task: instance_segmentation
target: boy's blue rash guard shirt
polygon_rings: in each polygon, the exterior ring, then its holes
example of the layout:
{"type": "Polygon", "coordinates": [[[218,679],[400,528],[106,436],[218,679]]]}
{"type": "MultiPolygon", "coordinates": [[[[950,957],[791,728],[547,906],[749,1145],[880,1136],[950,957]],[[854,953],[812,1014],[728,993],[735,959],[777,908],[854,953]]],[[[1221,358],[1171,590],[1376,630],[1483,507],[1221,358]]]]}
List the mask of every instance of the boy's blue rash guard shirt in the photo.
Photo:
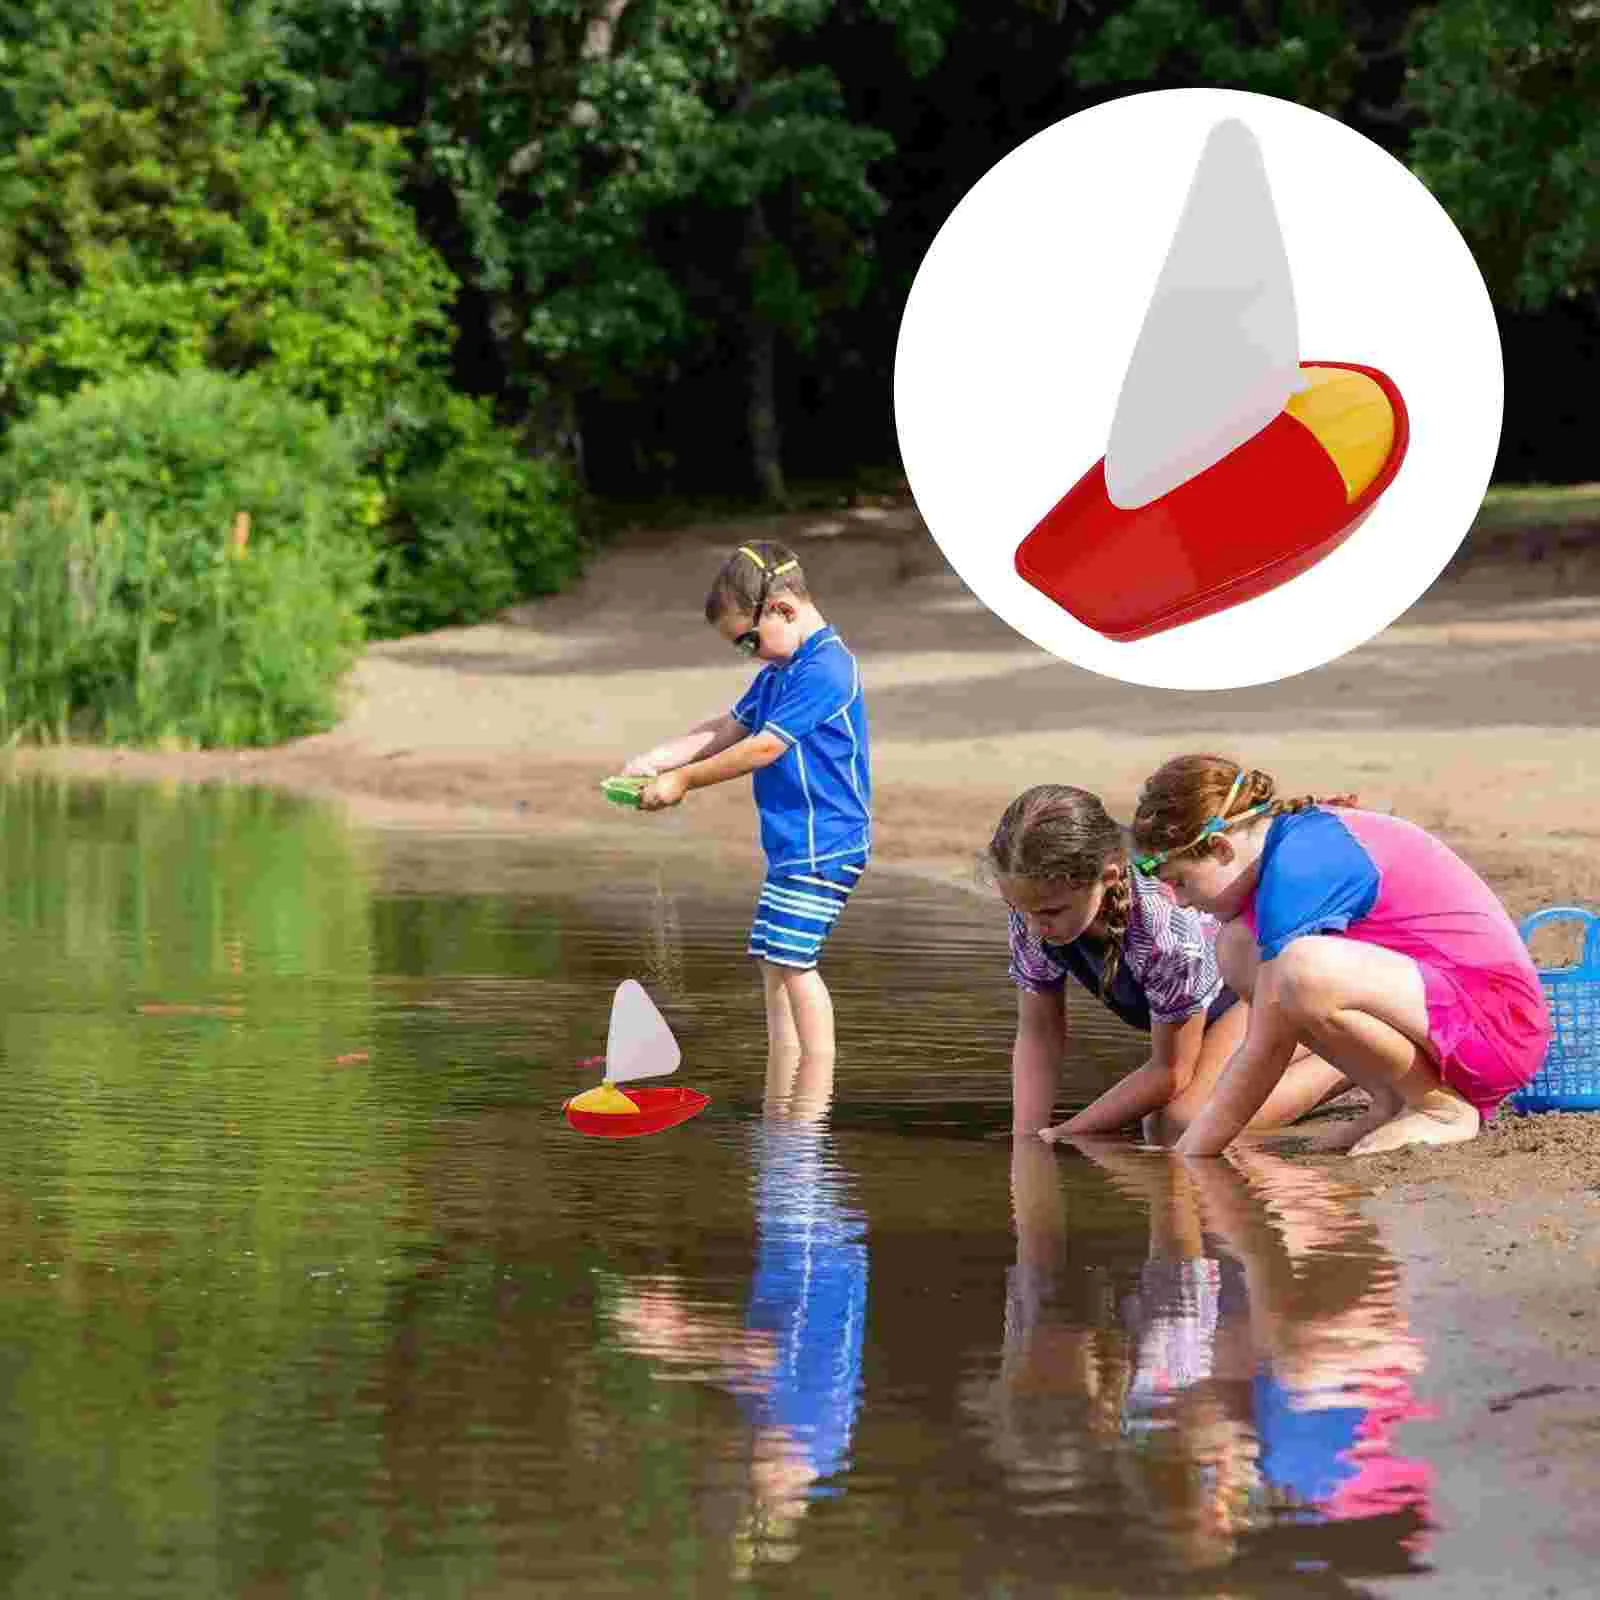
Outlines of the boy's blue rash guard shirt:
{"type": "Polygon", "coordinates": [[[1362,844],[1333,812],[1316,807],[1299,812],[1281,815],[1273,820],[1261,854],[1256,903],[1257,934],[1261,961],[1272,961],[1299,936],[1343,931],[1369,913],[1377,901],[1381,873],[1362,844]]]}
{"type": "Polygon", "coordinates": [[[824,626],[804,641],[789,661],[765,666],[730,713],[753,734],[770,731],[789,746],[778,759],[753,774],[763,848],[771,868],[815,867],[820,861],[871,850],[869,725],[856,661],[832,626],[824,626]]]}

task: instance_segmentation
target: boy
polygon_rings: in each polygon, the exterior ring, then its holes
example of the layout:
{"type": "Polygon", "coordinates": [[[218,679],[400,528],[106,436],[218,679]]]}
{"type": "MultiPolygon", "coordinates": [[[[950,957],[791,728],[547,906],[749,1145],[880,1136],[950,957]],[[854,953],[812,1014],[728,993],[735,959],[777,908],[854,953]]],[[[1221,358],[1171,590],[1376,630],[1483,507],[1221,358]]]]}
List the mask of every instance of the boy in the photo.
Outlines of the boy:
{"type": "Polygon", "coordinates": [[[733,709],[627,761],[623,775],[652,778],[640,797],[641,809],[654,812],[680,803],[688,791],[751,774],[768,872],[759,898],[747,952],[760,963],[765,993],[769,1078],[794,1071],[798,1065],[831,1070],[835,1048],[832,1001],[816,965],[821,948],[871,853],[868,720],[856,660],[813,603],[797,558],[781,544],[764,541],[741,546],[719,571],[706,601],[705,617],[740,653],[767,663],[733,709]]]}

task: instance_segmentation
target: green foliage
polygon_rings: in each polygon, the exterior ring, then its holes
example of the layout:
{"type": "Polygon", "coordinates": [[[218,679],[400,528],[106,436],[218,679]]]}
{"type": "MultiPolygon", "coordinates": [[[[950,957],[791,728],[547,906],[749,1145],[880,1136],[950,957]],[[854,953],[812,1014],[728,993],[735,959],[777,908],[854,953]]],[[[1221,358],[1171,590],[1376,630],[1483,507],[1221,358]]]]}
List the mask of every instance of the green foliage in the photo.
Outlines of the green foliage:
{"type": "Polygon", "coordinates": [[[1409,147],[1396,149],[1439,199],[1466,237],[1497,300],[1531,310],[1592,290],[1600,270],[1600,18],[1584,0],[1452,0],[1381,8],[1354,0],[1286,0],[1225,11],[1199,0],[1135,0],[1108,21],[1072,66],[1082,84],[1196,81],[1279,95],[1342,117],[1357,109],[1381,127],[1409,127],[1409,147]],[[1405,53],[1405,71],[1393,105],[1375,107],[1362,100],[1362,83],[1388,79],[1375,68],[1396,51],[1405,53]]]}
{"type": "MultiPolygon", "coordinates": [[[[823,66],[788,67],[781,54],[845,7],[840,0],[765,0],[735,7],[712,0],[637,0],[624,8],[591,0],[464,0],[448,9],[404,0],[300,0],[292,57],[344,116],[377,120],[412,118],[428,172],[450,193],[470,259],[461,268],[494,302],[499,349],[513,380],[529,394],[617,391],[661,372],[674,357],[717,332],[687,287],[696,277],[712,286],[699,299],[772,321],[793,338],[807,340],[829,307],[857,299],[872,266],[871,226],[883,212],[868,169],[893,151],[887,135],[850,122],[834,72],[823,66]],[[676,252],[693,246],[696,215],[770,202],[770,235],[722,261],[698,252],[691,272],[676,252]],[[406,80],[371,63],[403,37],[409,60],[427,62],[424,106],[404,101],[406,80]]],[[[865,0],[853,8],[894,27],[908,60],[919,70],[933,65],[957,13],[950,0],[865,0]]]]}
{"type": "Polygon", "coordinates": [[[576,488],[569,473],[554,461],[530,455],[513,434],[496,426],[489,403],[444,390],[391,408],[378,435],[375,471],[386,489],[387,511],[369,627],[375,635],[389,636],[487,617],[526,595],[552,592],[578,571],[584,551],[578,524],[576,488]]]}
{"type": "Polygon", "coordinates": [[[1374,8],[1347,0],[1286,0],[1222,9],[1200,0],[1133,0],[1106,20],[1096,37],[1069,63],[1073,76],[1083,85],[1125,84],[1145,86],[1170,81],[1244,89],[1291,99],[1336,116],[1348,106],[1364,64],[1366,25],[1374,8]]]}
{"type": "Polygon", "coordinates": [[[332,134],[312,122],[267,124],[247,98],[256,80],[279,70],[267,17],[258,6],[233,14],[223,0],[97,0],[73,28],[59,22],[32,48],[9,50],[0,64],[0,101],[9,138],[0,143],[0,331],[10,335],[0,362],[0,394],[7,409],[25,412],[38,397],[144,369],[259,371],[276,386],[338,410],[371,408],[443,355],[454,282],[398,193],[403,154],[397,132],[354,126],[332,134]]]}
{"type": "Polygon", "coordinates": [[[693,184],[690,158],[710,119],[699,93],[698,61],[711,43],[719,8],[705,0],[640,0],[613,26],[594,0],[464,0],[447,8],[406,0],[303,0],[285,7],[285,32],[296,68],[320,83],[327,112],[337,121],[386,121],[409,129],[427,174],[450,198],[464,275],[495,301],[494,325],[502,360],[513,383],[535,397],[549,384],[568,390],[608,386],[623,374],[656,367],[692,326],[679,285],[652,251],[644,230],[651,216],[682,198],[693,184]],[[409,63],[423,63],[421,104],[410,98],[417,71],[395,71],[402,53],[409,63]]]}
{"type": "Polygon", "coordinates": [[[884,212],[883,200],[867,177],[872,164],[893,155],[893,140],[877,130],[852,125],[846,119],[839,85],[830,70],[816,68],[733,87],[741,109],[714,122],[698,152],[698,198],[714,207],[743,211],[760,204],[764,226],[747,239],[743,267],[748,279],[747,300],[757,317],[779,329],[804,349],[814,341],[820,320],[836,306],[855,304],[869,284],[873,262],[869,230],[884,212]]]}
{"type": "Polygon", "coordinates": [[[0,703],[0,736],[200,745],[270,744],[329,726],[336,714],[336,689],[360,642],[373,555],[362,517],[374,497],[360,479],[354,440],[313,405],[276,394],[252,380],[195,372],[179,377],[147,374],[82,391],[67,402],[51,401],[9,433],[0,468],[0,632],[10,665],[0,703]]]}
{"type": "Polygon", "coordinates": [[[1412,165],[1462,228],[1495,295],[1532,310],[1591,291],[1600,279],[1600,32],[1600,15],[1583,0],[1443,0],[1418,13],[1407,98],[1423,119],[1412,141],[1412,165]]]}

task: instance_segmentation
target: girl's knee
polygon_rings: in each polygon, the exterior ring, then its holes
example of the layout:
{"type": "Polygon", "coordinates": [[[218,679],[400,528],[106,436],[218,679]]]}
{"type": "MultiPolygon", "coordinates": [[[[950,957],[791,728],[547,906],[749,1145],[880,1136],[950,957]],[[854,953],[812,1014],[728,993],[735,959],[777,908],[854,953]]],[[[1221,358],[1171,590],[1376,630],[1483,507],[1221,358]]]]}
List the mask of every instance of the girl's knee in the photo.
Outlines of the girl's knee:
{"type": "Polygon", "coordinates": [[[1272,963],[1272,1003],[1285,1015],[1298,1022],[1315,1022],[1325,1019],[1338,1005],[1336,986],[1316,940],[1308,939],[1295,940],[1272,963]]]}

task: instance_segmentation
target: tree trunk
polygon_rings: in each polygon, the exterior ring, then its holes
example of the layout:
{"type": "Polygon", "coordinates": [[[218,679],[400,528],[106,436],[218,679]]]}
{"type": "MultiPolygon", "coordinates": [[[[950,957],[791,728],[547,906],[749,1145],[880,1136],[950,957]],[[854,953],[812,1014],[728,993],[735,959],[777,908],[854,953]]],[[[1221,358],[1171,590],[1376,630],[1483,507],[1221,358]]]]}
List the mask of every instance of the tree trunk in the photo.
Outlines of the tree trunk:
{"type": "Polygon", "coordinates": [[[764,499],[778,506],[788,503],[783,470],[776,388],[777,332],[771,321],[762,315],[756,305],[754,289],[760,258],[771,238],[759,198],[753,202],[746,216],[746,267],[752,302],[745,321],[747,368],[747,419],[755,481],[764,499]]]}

